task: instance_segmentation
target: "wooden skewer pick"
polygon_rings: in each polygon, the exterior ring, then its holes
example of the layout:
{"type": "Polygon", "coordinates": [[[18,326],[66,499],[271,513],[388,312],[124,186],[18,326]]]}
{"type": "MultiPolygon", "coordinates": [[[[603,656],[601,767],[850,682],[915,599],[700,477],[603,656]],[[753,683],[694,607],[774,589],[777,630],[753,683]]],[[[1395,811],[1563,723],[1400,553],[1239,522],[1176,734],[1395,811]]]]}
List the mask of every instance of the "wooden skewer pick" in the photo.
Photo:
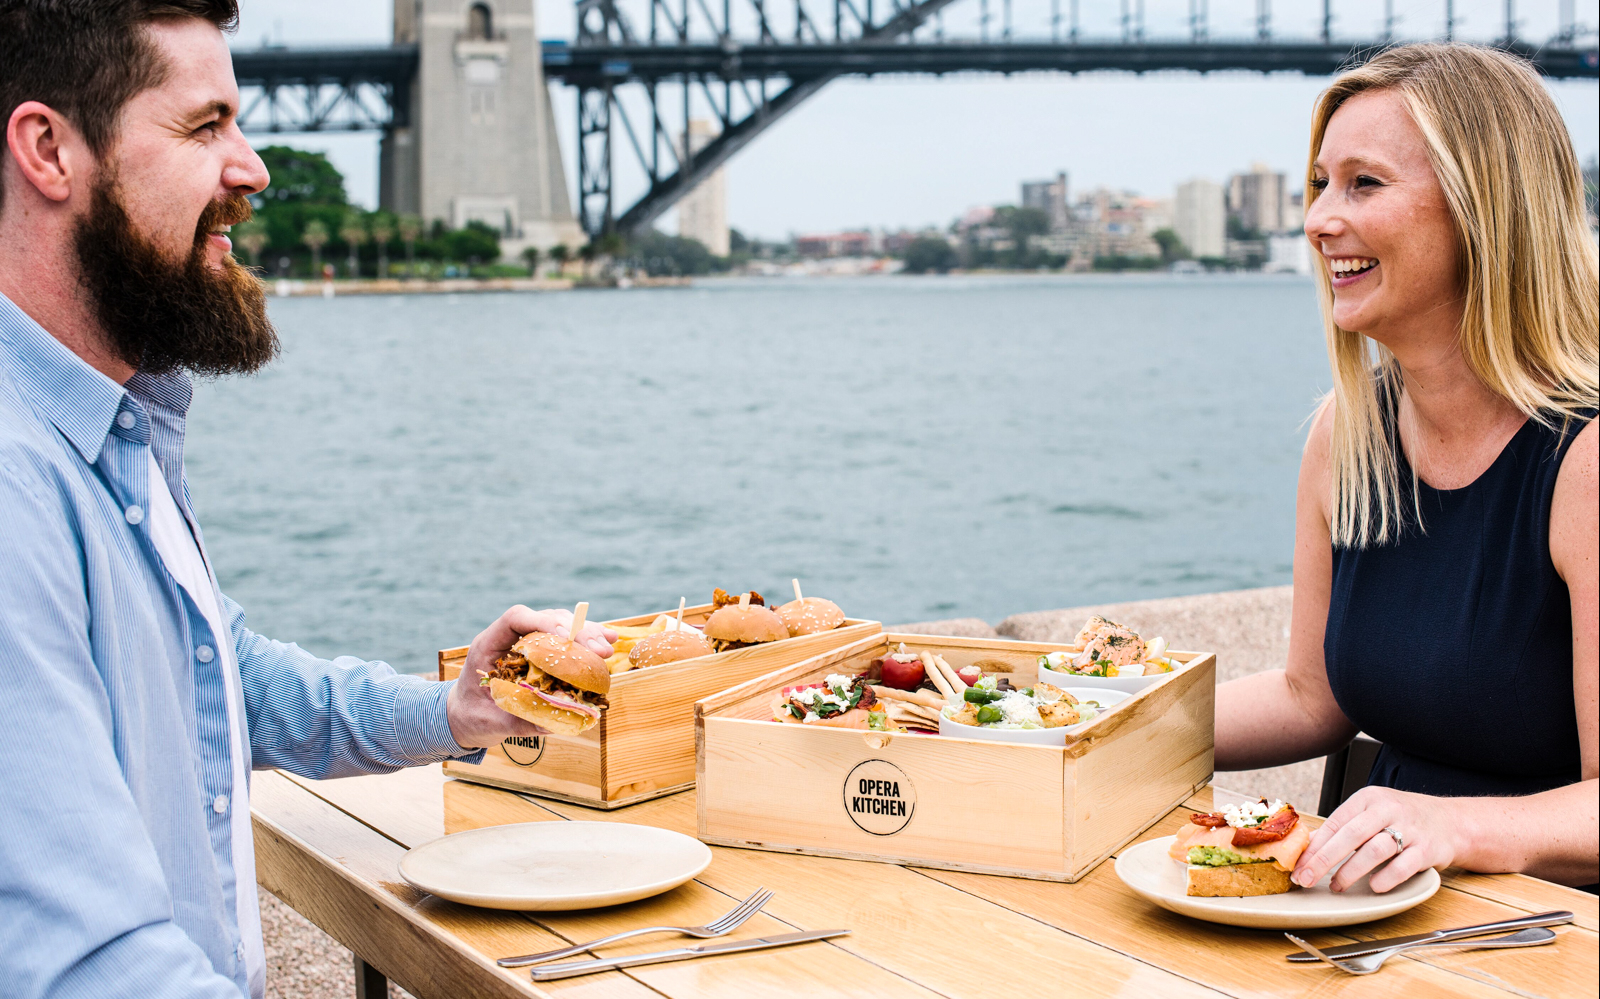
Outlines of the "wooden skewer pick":
{"type": "Polygon", "coordinates": [[[741,608],[746,608],[750,605],[751,595],[748,591],[740,595],[739,604],[741,608]]]}
{"type": "Polygon", "coordinates": [[[797,578],[791,580],[792,581],[796,602],[803,602],[803,597],[801,591],[800,585],[797,578]]]}
{"type": "Polygon", "coordinates": [[[683,631],[683,615],[686,603],[686,598],[680,595],[680,603],[677,613],[676,626],[676,630],[683,631]]]}
{"type": "Polygon", "coordinates": [[[578,635],[585,624],[589,606],[588,602],[579,602],[574,609],[572,621],[569,631],[569,638],[574,642],[578,641],[578,635]]]}

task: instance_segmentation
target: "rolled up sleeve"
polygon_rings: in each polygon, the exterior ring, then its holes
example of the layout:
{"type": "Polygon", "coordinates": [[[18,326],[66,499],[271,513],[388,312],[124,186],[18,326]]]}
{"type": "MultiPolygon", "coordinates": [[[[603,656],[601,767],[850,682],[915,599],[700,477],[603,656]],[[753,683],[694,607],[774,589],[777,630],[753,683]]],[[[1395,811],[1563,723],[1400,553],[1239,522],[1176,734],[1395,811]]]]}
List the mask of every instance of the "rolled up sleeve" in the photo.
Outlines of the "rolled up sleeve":
{"type": "Polygon", "coordinates": [[[480,761],[485,751],[465,749],[455,742],[448,724],[447,701],[452,683],[397,674],[387,663],[344,657],[324,661],[293,644],[266,639],[245,627],[243,609],[225,596],[224,601],[240,669],[250,733],[253,767],[278,768],[316,779],[391,772],[404,767],[452,759],[480,761]]]}

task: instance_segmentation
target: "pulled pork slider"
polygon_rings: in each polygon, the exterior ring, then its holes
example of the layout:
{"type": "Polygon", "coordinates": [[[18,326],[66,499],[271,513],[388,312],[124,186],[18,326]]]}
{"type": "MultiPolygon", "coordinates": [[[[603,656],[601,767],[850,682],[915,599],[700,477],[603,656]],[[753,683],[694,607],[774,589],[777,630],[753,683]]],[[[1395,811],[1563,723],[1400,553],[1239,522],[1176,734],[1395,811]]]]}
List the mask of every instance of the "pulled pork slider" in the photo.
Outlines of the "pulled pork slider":
{"type": "MultiPolygon", "coordinates": [[[[784,621],[777,613],[762,605],[758,595],[747,593],[740,596],[737,603],[730,603],[715,610],[705,624],[704,633],[719,652],[785,639],[791,637],[784,621]]],[[[716,595],[724,596],[719,589],[716,595]]]]}
{"type": "Polygon", "coordinates": [[[641,639],[629,653],[629,660],[634,668],[644,668],[712,654],[716,651],[711,642],[698,631],[686,626],[681,630],[666,631],[641,639]]]}
{"type": "Polygon", "coordinates": [[[845,624],[845,615],[835,603],[827,599],[812,597],[805,597],[784,604],[778,608],[778,612],[785,624],[791,637],[797,637],[831,631],[845,624]]]}
{"type": "Polygon", "coordinates": [[[596,725],[602,710],[608,706],[605,698],[612,678],[604,660],[579,644],[553,634],[536,632],[523,636],[506,655],[501,657],[483,680],[498,707],[558,735],[576,735],[596,725]]]}

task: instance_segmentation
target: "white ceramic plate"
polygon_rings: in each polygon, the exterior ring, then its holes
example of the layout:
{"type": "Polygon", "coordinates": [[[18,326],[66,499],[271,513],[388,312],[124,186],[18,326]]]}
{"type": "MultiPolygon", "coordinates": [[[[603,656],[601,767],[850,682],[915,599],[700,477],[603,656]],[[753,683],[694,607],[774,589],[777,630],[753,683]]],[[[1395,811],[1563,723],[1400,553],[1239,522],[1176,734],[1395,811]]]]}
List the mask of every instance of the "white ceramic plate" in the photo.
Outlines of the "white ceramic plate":
{"type": "Polygon", "coordinates": [[[1342,894],[1328,889],[1328,875],[1310,889],[1292,889],[1286,894],[1240,898],[1205,898],[1186,895],[1187,868],[1166,855],[1175,837],[1167,836],[1128,847],[1116,860],[1115,871],[1126,885],[1147,900],[1176,913],[1222,924],[1263,929],[1304,929],[1350,925],[1388,917],[1407,910],[1430,898],[1441,887],[1438,872],[1428,868],[1383,895],[1372,892],[1365,878],[1342,894]]]}
{"type": "MultiPolygon", "coordinates": [[[[1076,725],[1047,729],[998,729],[966,725],[951,721],[940,714],[940,734],[944,736],[1001,742],[1064,746],[1067,734],[1075,734],[1096,721],[1099,716],[1076,725]]],[[[1079,700],[1091,700],[1101,705],[1103,714],[1132,695],[1114,690],[1077,687],[1062,687],[1079,700]]]]}
{"type": "Polygon", "coordinates": [[[625,903],[668,891],[698,875],[712,860],[708,846],[686,835],[655,827],[610,822],[550,821],[487,827],[449,835],[411,850],[399,861],[399,874],[414,887],[453,901],[488,908],[518,910],[574,910],[625,903]]]}

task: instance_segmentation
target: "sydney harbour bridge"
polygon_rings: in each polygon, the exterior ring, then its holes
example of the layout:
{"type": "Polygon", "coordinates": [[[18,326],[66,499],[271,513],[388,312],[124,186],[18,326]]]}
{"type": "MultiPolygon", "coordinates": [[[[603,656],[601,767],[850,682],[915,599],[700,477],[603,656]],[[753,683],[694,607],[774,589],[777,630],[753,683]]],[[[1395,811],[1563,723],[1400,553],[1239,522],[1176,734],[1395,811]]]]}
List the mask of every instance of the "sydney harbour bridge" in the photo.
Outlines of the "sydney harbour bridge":
{"type": "MultiPolygon", "coordinates": [[[[395,0],[395,41],[389,46],[236,49],[234,55],[246,132],[380,131],[380,201],[385,207],[459,225],[476,218],[497,226],[512,241],[545,245],[614,232],[629,233],[649,224],[774,123],[835,80],[845,76],[1183,71],[1331,74],[1397,42],[1457,35],[1457,0],[1442,0],[1439,24],[1401,23],[1388,0],[1250,0],[1191,0],[1177,18],[1147,20],[1145,0],[576,0],[576,30],[570,39],[539,38],[532,0],[395,0]],[[576,95],[577,205],[570,203],[548,89],[550,79],[566,83],[576,95]],[[690,143],[690,118],[713,119],[715,138],[690,143]]],[[[1479,4],[1478,37],[1526,57],[1550,78],[1600,79],[1594,27],[1577,24],[1572,0],[1498,0],[1493,29],[1486,38],[1479,4]],[[1534,38],[1521,28],[1532,13],[1553,28],[1534,38]]],[[[1183,1],[1166,0],[1167,15],[1183,1]]]]}

